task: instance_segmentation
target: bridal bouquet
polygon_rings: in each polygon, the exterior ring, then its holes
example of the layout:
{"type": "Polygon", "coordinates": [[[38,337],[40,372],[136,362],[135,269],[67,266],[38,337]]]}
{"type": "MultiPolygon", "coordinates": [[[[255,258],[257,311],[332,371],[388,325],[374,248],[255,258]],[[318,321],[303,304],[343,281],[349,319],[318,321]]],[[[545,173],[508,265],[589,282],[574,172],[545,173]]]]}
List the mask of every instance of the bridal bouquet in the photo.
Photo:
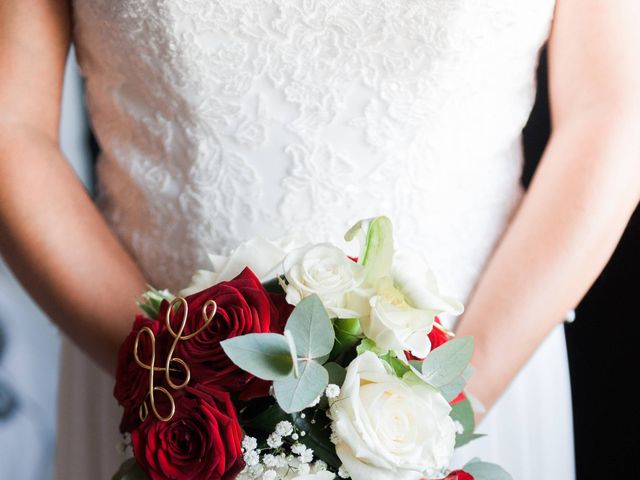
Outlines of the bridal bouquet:
{"type": "Polygon", "coordinates": [[[124,463],[113,479],[187,480],[275,479],[322,480],[349,478],[354,480],[511,479],[500,467],[474,459],[459,470],[451,470],[450,463],[454,449],[480,436],[474,433],[473,401],[462,391],[472,371],[468,365],[473,349],[473,338],[455,338],[439,323],[439,313],[461,314],[463,305],[439,293],[435,278],[420,258],[394,252],[391,222],[384,216],[359,222],[345,234],[345,240],[360,239],[359,257],[350,257],[329,242],[285,252],[265,240],[255,239],[239,247],[229,258],[211,256],[215,271],[198,271],[191,287],[176,297],[165,291],[149,290],[139,302],[143,311],[120,350],[114,395],[125,410],[121,424],[125,448],[132,447],[133,458],[124,463]]]}

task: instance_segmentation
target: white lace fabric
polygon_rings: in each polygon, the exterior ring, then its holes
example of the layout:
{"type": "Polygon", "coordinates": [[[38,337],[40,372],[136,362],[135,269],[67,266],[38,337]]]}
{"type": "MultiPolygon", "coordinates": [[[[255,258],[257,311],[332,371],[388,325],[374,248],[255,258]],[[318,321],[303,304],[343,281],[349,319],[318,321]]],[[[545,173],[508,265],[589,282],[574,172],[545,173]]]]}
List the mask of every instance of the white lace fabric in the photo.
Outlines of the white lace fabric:
{"type": "MultiPolygon", "coordinates": [[[[521,197],[521,131],[533,106],[537,55],[549,32],[555,0],[74,0],[74,34],[79,64],[85,76],[90,116],[102,150],[99,166],[99,203],[105,217],[156,287],[183,288],[195,269],[208,267],[206,253],[228,254],[237,244],[258,234],[276,240],[293,235],[301,242],[328,240],[339,244],[346,229],[357,219],[383,214],[393,219],[398,247],[419,250],[437,273],[442,291],[465,302],[521,197]]],[[[82,422],[65,423],[65,413],[60,419],[68,436],[84,446],[86,458],[109,464],[104,453],[89,440],[82,422]]],[[[504,410],[492,442],[499,446],[516,442],[499,428],[511,431],[528,394],[523,394],[512,411],[504,410]]],[[[103,424],[117,426],[117,409],[104,409],[103,424]]],[[[522,392],[545,387],[528,375],[523,381],[522,392]]],[[[70,395],[63,399],[68,410],[87,399],[70,395]]],[[[564,361],[561,343],[545,359],[564,361]]],[[[546,478],[534,468],[517,479],[546,478]]],[[[75,455],[59,448],[59,465],[75,455]]],[[[521,456],[507,456],[506,462],[522,466],[521,456]]],[[[76,469],[59,470],[66,480],[76,469]]],[[[566,444],[566,434],[553,437],[566,444]]],[[[523,431],[537,428],[530,422],[523,431]]]]}
{"type": "Polygon", "coordinates": [[[276,239],[284,233],[295,233],[303,240],[338,240],[351,222],[364,217],[387,213],[397,226],[399,245],[423,251],[450,293],[465,297],[519,198],[520,133],[532,105],[537,52],[547,35],[554,2],[547,0],[356,0],[342,1],[245,0],[115,1],[75,0],[77,57],[87,78],[87,96],[93,123],[103,152],[99,165],[100,202],[106,217],[156,286],[182,287],[194,269],[206,266],[206,252],[227,253],[239,242],[258,234],[276,239]]]}

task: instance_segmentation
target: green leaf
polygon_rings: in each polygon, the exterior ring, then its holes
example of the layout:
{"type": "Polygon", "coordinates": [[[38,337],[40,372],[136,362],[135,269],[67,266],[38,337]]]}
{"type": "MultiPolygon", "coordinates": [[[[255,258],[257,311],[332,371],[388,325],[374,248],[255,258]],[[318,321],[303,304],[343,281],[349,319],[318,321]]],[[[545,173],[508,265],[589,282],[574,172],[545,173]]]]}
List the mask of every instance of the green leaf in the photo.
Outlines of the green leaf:
{"type": "Polygon", "coordinates": [[[513,480],[512,476],[501,467],[492,463],[483,462],[477,459],[473,459],[464,466],[463,470],[473,476],[474,480],[513,480]]]}
{"type": "Polygon", "coordinates": [[[343,384],[346,376],[346,369],[338,364],[334,362],[329,362],[324,365],[324,368],[328,371],[329,379],[328,383],[333,384],[340,386],[343,384]]]}
{"type": "Polygon", "coordinates": [[[328,384],[329,375],[326,369],[314,360],[299,361],[299,377],[297,378],[292,374],[285,379],[274,381],[273,385],[276,399],[281,408],[288,413],[298,412],[306,408],[318,397],[322,394],[328,384]]]}
{"type": "Polygon", "coordinates": [[[388,363],[397,377],[401,378],[408,372],[410,372],[410,368],[404,363],[398,359],[395,353],[390,351],[384,355],[380,357],[380,358],[388,363]]]}
{"type": "Polygon", "coordinates": [[[437,348],[431,351],[422,364],[422,373],[424,378],[433,386],[437,388],[441,387],[450,383],[457,377],[462,374],[468,365],[473,352],[474,344],[472,337],[464,337],[451,340],[437,348]]]}
{"type": "Polygon", "coordinates": [[[469,434],[474,432],[475,428],[475,415],[469,400],[466,399],[453,405],[450,414],[451,418],[455,421],[458,421],[462,425],[464,434],[469,434]]]}
{"type": "Polygon", "coordinates": [[[276,277],[274,278],[263,282],[263,286],[267,292],[274,293],[284,294],[285,293],[280,282],[280,281],[284,281],[284,277],[276,277]]]}
{"type": "Polygon", "coordinates": [[[293,335],[299,358],[313,359],[324,356],[329,354],[334,346],[335,336],[333,326],[319,297],[314,294],[301,300],[290,315],[285,328],[293,335]]]}
{"type": "Polygon", "coordinates": [[[298,361],[297,350],[293,336],[290,331],[284,329],[284,337],[287,342],[292,362],[294,378],[298,378],[299,374],[298,367],[298,361]]]}
{"type": "Polygon", "coordinates": [[[139,467],[134,458],[130,458],[124,462],[116,473],[112,478],[112,480],[148,480],[148,477],[144,471],[139,467]]]}
{"type": "Polygon", "coordinates": [[[332,359],[336,359],[340,358],[349,352],[353,353],[353,349],[363,337],[363,333],[361,327],[359,319],[352,318],[348,319],[341,319],[337,318],[333,320],[333,324],[335,333],[335,342],[330,356],[332,359]]]}
{"type": "Polygon", "coordinates": [[[448,402],[453,401],[463,390],[466,384],[465,378],[461,375],[457,377],[451,382],[439,388],[440,392],[448,402]]]}
{"type": "Polygon", "coordinates": [[[291,416],[285,413],[276,402],[265,409],[262,403],[265,399],[260,399],[260,406],[257,414],[255,414],[256,407],[248,410],[242,408],[239,412],[241,417],[241,423],[244,429],[251,431],[265,432],[269,434],[273,432],[277,423],[283,420],[291,420],[291,416]]]}
{"type": "Polygon", "coordinates": [[[485,434],[478,434],[471,433],[467,434],[456,434],[455,448],[458,448],[474,440],[485,436],[485,434]]]}
{"type": "Polygon", "coordinates": [[[162,301],[166,299],[169,303],[176,297],[167,290],[159,290],[149,285],[147,285],[148,290],[136,299],[136,304],[149,318],[153,319],[157,318],[162,301]]]}
{"type": "Polygon", "coordinates": [[[440,391],[447,401],[450,402],[456,398],[463,390],[466,384],[472,375],[474,370],[472,366],[468,366],[465,370],[461,375],[457,377],[450,383],[441,387],[440,391]]]}
{"type": "Polygon", "coordinates": [[[356,350],[358,355],[360,355],[367,351],[370,351],[374,353],[379,356],[387,355],[388,350],[382,349],[378,347],[376,343],[372,340],[368,338],[364,338],[358,346],[356,350]]]}
{"type": "Polygon", "coordinates": [[[283,335],[271,333],[254,333],[227,339],[220,343],[227,356],[240,368],[264,380],[274,380],[287,378],[291,372],[293,367],[292,356],[287,341],[283,335]]]}
{"type": "Polygon", "coordinates": [[[331,430],[330,426],[331,420],[325,415],[323,411],[313,410],[311,414],[307,413],[303,419],[299,414],[293,414],[294,423],[298,429],[306,432],[305,437],[300,437],[299,441],[314,450],[314,456],[322,460],[332,467],[337,470],[342,464],[341,460],[336,456],[335,446],[330,440],[331,430]]]}

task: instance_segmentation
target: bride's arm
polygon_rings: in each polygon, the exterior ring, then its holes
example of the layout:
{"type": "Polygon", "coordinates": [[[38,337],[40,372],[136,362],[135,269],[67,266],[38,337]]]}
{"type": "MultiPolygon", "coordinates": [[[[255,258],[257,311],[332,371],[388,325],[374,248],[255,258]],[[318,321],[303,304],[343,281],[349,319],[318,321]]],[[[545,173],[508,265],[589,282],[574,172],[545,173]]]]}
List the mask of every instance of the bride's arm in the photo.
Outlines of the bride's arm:
{"type": "Polygon", "coordinates": [[[50,317],[79,345],[106,368],[113,369],[117,345],[126,334],[135,310],[134,298],[144,290],[144,280],[139,270],[114,237],[59,150],[58,137],[61,92],[65,63],[70,41],[70,14],[67,2],[59,0],[1,0],[0,5],[0,251],[18,278],[50,317]]]}
{"type": "Polygon", "coordinates": [[[472,362],[477,369],[468,389],[489,407],[493,404],[545,337],[581,299],[606,264],[640,198],[640,28],[640,3],[636,0],[559,0],[550,41],[550,85],[553,129],[551,139],[531,186],[517,214],[488,265],[459,325],[458,334],[475,336],[477,348],[472,362]]]}

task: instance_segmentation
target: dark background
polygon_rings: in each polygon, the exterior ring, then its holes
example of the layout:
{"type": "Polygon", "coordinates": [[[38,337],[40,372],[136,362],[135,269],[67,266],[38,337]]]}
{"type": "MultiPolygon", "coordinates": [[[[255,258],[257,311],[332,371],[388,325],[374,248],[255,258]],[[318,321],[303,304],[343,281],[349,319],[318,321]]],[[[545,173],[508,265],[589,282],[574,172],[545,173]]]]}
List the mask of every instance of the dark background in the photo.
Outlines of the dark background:
{"type": "MultiPolygon", "coordinates": [[[[640,274],[640,209],[637,208],[610,262],[577,309],[577,320],[565,328],[566,332],[572,383],[577,474],[578,479],[640,478],[634,456],[640,448],[640,409],[629,389],[635,388],[639,375],[638,362],[632,355],[635,345],[640,339],[635,334],[640,317],[636,303],[640,296],[640,283],[637,279],[640,274]]],[[[546,51],[542,52],[538,74],[538,90],[534,109],[524,132],[525,162],[523,185],[528,185],[549,137],[550,125],[548,100],[546,51]]]]}

